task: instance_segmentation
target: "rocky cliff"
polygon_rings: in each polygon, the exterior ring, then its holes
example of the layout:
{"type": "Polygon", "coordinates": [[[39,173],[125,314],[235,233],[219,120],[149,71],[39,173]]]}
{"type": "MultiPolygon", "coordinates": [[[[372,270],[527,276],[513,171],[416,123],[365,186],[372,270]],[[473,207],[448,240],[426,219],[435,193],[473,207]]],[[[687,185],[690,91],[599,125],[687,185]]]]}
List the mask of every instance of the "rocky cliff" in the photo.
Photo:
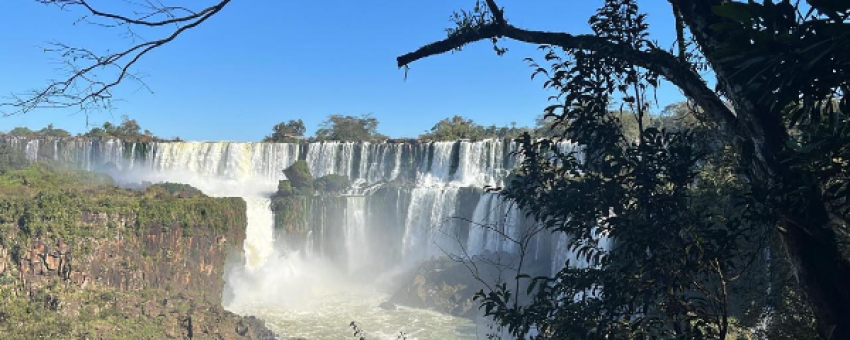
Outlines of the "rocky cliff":
{"type": "Polygon", "coordinates": [[[86,173],[48,169],[42,164],[0,175],[0,301],[0,339],[63,338],[90,339],[274,339],[259,319],[238,316],[223,310],[221,306],[225,259],[239,251],[245,236],[245,203],[241,199],[172,195],[163,190],[134,191],[115,187],[109,179],[86,173]]]}

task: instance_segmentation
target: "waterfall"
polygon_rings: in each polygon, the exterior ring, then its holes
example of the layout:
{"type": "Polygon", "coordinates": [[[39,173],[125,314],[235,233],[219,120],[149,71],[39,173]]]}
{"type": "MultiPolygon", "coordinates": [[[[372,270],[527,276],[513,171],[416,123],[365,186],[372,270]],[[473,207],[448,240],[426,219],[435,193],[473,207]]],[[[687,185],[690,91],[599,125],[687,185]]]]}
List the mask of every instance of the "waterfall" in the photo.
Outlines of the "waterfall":
{"type": "Polygon", "coordinates": [[[437,189],[431,188],[415,188],[412,192],[411,202],[408,208],[407,217],[404,226],[403,246],[402,251],[403,258],[409,261],[415,261],[440,256],[457,248],[458,236],[456,230],[453,230],[451,220],[454,216],[457,203],[458,189],[454,188],[437,189]]]}
{"type": "Polygon", "coordinates": [[[366,229],[367,229],[365,215],[366,213],[364,197],[353,196],[346,199],[345,235],[345,244],[348,263],[348,270],[350,273],[367,266],[370,259],[369,252],[369,247],[366,229]]]}
{"type": "MultiPolygon", "coordinates": [[[[198,142],[131,142],[114,139],[69,138],[42,140],[6,136],[2,140],[22,151],[30,161],[47,160],[74,164],[84,169],[108,172],[120,181],[182,182],[195,186],[211,196],[236,196],[245,199],[248,209],[248,226],[245,244],[246,266],[253,268],[262,267],[268,258],[275,254],[273,217],[269,198],[275,191],[279,180],[286,179],[282,171],[300,159],[305,160],[314,178],[334,174],[348,176],[358,189],[359,196],[314,197],[309,205],[308,229],[298,247],[312,257],[320,256],[336,262],[350,273],[377,266],[386,268],[396,264],[411,263],[464,250],[471,256],[498,253],[515,253],[520,250],[514,240],[520,240],[537,226],[518,209],[496,194],[482,193],[479,189],[488,186],[503,186],[505,179],[518,163],[517,144],[506,140],[427,142],[336,142],[286,143],[198,142]],[[479,188],[477,193],[466,188],[479,188]]],[[[570,256],[565,236],[552,237],[542,234],[530,239],[534,260],[549,263],[548,267],[557,268],[570,256]]],[[[558,148],[564,152],[575,150],[575,144],[561,143],[558,148]]],[[[290,253],[300,249],[285,249],[290,253]]]]}
{"type": "Polygon", "coordinates": [[[39,148],[40,140],[36,139],[32,140],[30,140],[26,142],[25,150],[25,154],[28,160],[34,161],[38,159],[38,152],[39,148]]]}
{"type": "Polygon", "coordinates": [[[282,171],[291,165],[297,160],[299,152],[299,144],[264,143],[206,142],[183,142],[179,143],[154,143],[153,161],[151,165],[155,171],[174,171],[185,172],[198,175],[237,180],[244,180],[250,178],[257,178],[275,181],[285,178],[282,171]]]}
{"type": "Polygon", "coordinates": [[[249,268],[254,269],[261,267],[265,264],[270,255],[274,252],[274,218],[270,206],[270,199],[262,197],[245,197],[247,212],[247,221],[246,238],[244,244],[246,263],[249,268]]]}

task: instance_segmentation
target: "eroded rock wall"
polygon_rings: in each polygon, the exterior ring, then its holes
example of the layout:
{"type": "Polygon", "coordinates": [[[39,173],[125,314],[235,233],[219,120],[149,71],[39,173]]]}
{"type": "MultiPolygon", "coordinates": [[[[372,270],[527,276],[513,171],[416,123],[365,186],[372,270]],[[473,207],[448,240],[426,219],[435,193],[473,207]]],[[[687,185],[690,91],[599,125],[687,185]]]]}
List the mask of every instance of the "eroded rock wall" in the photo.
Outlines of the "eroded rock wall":
{"type": "Polygon", "coordinates": [[[66,202],[54,209],[15,197],[0,199],[0,205],[11,209],[4,214],[2,227],[4,234],[0,241],[0,294],[3,298],[0,314],[0,339],[27,339],[36,337],[106,339],[273,339],[274,335],[257,318],[237,316],[222,309],[221,304],[225,260],[229,254],[240,251],[245,235],[245,204],[239,198],[165,198],[158,200],[141,197],[119,200],[124,206],[98,210],[95,205],[66,202]],[[49,225],[51,221],[66,225],[49,225]],[[15,219],[15,210],[22,213],[15,219]]]}

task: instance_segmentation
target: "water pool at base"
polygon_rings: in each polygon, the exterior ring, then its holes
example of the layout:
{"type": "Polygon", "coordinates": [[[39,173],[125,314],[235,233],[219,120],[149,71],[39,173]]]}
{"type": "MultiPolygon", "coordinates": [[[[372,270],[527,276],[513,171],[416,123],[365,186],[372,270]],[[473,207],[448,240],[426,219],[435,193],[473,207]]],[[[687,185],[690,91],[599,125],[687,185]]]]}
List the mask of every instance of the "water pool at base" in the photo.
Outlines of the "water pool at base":
{"type": "Polygon", "coordinates": [[[378,306],[389,297],[365,288],[352,288],[348,290],[327,290],[314,292],[313,297],[296,308],[287,309],[264,306],[239,305],[229,308],[234,312],[244,315],[253,315],[265,321],[268,328],[284,338],[303,338],[311,340],[354,339],[350,323],[354,320],[364,331],[367,339],[386,340],[396,340],[402,331],[409,340],[451,340],[484,339],[486,334],[479,334],[474,321],[466,318],[456,317],[432,311],[399,306],[396,310],[387,310],[378,306]]]}

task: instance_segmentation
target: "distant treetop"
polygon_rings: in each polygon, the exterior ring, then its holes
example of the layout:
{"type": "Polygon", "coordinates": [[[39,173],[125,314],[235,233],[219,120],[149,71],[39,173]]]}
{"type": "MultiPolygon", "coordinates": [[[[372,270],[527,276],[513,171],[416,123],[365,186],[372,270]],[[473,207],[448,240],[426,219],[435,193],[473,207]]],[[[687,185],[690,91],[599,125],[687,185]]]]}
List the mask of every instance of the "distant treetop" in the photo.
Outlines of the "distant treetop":
{"type": "Polygon", "coordinates": [[[48,126],[38,131],[34,131],[26,127],[17,127],[9,131],[7,134],[12,136],[19,137],[68,137],[72,135],[69,132],[63,129],[54,128],[53,124],[49,124],[48,126]]]}
{"type": "Polygon", "coordinates": [[[498,127],[496,125],[486,126],[479,125],[472,120],[458,115],[444,119],[436,123],[429,131],[423,134],[418,138],[423,139],[441,141],[467,139],[475,140],[491,138],[517,138],[525,132],[533,133],[535,132],[526,127],[517,127],[516,123],[512,122],[510,126],[498,127]]]}
{"type": "Polygon", "coordinates": [[[292,142],[296,142],[301,139],[302,139],[306,131],[306,127],[301,119],[290,120],[286,123],[282,122],[274,126],[272,134],[267,136],[263,140],[263,142],[275,142],[279,143],[292,142]]]}
{"type": "Polygon", "coordinates": [[[84,134],[85,137],[102,138],[109,138],[130,139],[144,141],[158,140],[159,138],[153,135],[150,131],[146,129],[142,132],[141,127],[135,119],[131,119],[125,115],[121,117],[122,121],[120,125],[115,125],[109,122],[104,122],[101,127],[97,127],[93,128],[84,134]]]}
{"type": "Polygon", "coordinates": [[[335,115],[329,116],[327,120],[322,123],[316,133],[316,139],[319,140],[360,141],[384,140],[388,137],[377,132],[378,120],[370,115],[366,114],[361,116],[335,115]]]}

